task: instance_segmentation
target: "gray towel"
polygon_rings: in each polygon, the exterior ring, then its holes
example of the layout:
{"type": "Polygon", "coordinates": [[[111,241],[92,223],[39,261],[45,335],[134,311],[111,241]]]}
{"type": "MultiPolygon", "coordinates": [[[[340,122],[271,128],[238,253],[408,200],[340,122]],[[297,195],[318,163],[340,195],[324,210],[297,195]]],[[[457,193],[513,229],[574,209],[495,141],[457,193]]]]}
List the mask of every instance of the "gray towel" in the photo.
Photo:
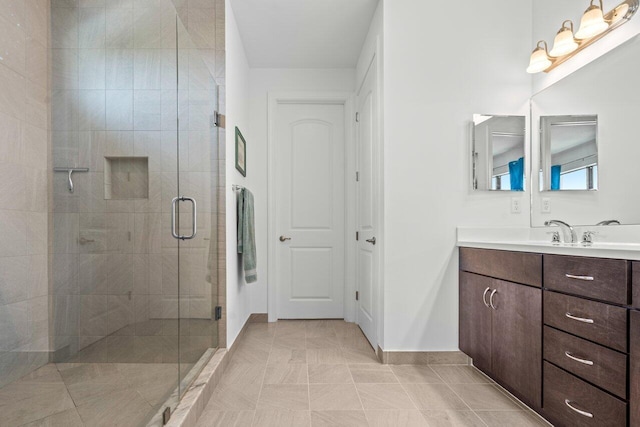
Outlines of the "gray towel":
{"type": "Polygon", "coordinates": [[[245,279],[247,283],[252,283],[257,281],[257,274],[256,267],[257,263],[256,256],[254,213],[254,201],[252,193],[248,189],[243,189],[237,200],[238,229],[237,238],[238,253],[242,254],[245,279]]]}

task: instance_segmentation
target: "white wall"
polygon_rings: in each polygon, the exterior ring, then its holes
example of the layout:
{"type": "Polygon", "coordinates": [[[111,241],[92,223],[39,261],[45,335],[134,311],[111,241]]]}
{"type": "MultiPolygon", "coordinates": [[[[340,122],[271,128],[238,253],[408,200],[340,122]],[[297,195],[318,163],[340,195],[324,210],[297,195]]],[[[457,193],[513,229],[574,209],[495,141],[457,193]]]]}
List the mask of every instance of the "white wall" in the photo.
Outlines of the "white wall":
{"type": "MultiPolygon", "coordinates": [[[[231,188],[232,184],[239,184],[251,189],[250,178],[255,172],[252,157],[258,155],[254,151],[250,126],[249,103],[250,98],[249,89],[249,66],[230,1],[226,0],[226,94],[226,226],[227,262],[227,348],[230,348],[251,313],[249,286],[245,283],[237,253],[237,233],[236,194],[231,188]],[[235,126],[240,129],[247,142],[248,162],[246,180],[235,168],[235,126]]],[[[258,263],[264,262],[258,254],[258,263]]]]}
{"type": "Polygon", "coordinates": [[[250,69],[250,113],[251,121],[250,130],[251,140],[247,139],[248,165],[247,185],[254,193],[256,210],[255,214],[258,269],[258,282],[249,286],[251,294],[251,313],[267,313],[267,255],[268,251],[267,232],[268,225],[267,210],[267,176],[268,92],[312,92],[316,91],[331,92],[353,92],[355,83],[355,70],[351,69],[261,69],[250,69]]]}
{"type": "MultiPolygon", "coordinates": [[[[534,75],[534,94],[563,78],[636,35],[640,33],[640,17],[638,13],[631,20],[554,70],[549,73],[541,73],[534,75]]],[[[581,16],[589,5],[587,1],[582,2],[549,0],[535,0],[533,12],[533,39],[529,51],[533,50],[538,40],[546,40],[551,50],[553,40],[563,21],[569,19],[573,20],[575,32],[579,28],[581,16]]],[[[617,0],[603,0],[604,9],[605,13],[611,10],[621,2],[617,0]]]]}
{"type": "Polygon", "coordinates": [[[384,69],[385,125],[384,136],[385,204],[384,341],[381,346],[385,351],[448,351],[458,349],[458,302],[456,225],[482,225],[529,226],[529,214],[510,214],[511,197],[519,197],[526,207],[528,194],[474,193],[470,191],[470,124],[474,113],[528,115],[527,103],[531,90],[531,78],[525,71],[531,47],[532,1],[489,0],[484,2],[465,0],[455,10],[455,20],[441,18],[451,14],[451,3],[420,2],[407,0],[384,1],[384,69]]]}

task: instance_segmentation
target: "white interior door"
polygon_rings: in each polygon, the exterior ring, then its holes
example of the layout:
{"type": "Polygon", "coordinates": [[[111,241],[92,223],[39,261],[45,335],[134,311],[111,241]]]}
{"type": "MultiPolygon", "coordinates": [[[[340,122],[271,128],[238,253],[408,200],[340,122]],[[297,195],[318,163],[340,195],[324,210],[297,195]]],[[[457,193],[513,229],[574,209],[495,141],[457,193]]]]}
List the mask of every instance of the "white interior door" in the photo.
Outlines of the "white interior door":
{"type": "Polygon", "coordinates": [[[356,124],[357,140],[357,150],[358,180],[356,188],[357,200],[357,229],[358,233],[356,266],[357,288],[358,296],[356,310],[356,321],[373,347],[377,348],[377,327],[376,318],[378,295],[377,289],[378,277],[379,247],[376,243],[378,218],[377,169],[378,138],[377,125],[376,61],[373,60],[359,92],[357,102],[358,120],[356,124]]]}
{"type": "Polygon", "coordinates": [[[275,180],[276,222],[277,236],[270,236],[276,240],[277,315],[281,319],[343,318],[345,255],[345,178],[344,174],[345,156],[345,138],[344,105],[313,103],[278,103],[276,110],[274,135],[275,153],[275,180]]]}

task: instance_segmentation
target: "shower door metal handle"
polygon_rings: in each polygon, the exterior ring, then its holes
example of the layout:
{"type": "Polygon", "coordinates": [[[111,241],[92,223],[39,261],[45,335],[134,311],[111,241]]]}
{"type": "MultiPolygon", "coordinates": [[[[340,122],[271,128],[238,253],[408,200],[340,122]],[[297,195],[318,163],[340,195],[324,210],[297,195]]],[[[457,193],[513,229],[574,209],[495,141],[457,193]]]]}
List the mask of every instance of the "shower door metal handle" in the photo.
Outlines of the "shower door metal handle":
{"type": "Polygon", "coordinates": [[[182,240],[188,240],[192,239],[196,236],[197,232],[197,204],[195,199],[188,197],[180,196],[182,197],[176,197],[172,200],[171,219],[171,228],[172,236],[177,239],[182,240]],[[192,203],[193,210],[192,211],[192,232],[190,236],[182,235],[178,235],[176,228],[176,214],[177,202],[188,201],[192,203]]]}

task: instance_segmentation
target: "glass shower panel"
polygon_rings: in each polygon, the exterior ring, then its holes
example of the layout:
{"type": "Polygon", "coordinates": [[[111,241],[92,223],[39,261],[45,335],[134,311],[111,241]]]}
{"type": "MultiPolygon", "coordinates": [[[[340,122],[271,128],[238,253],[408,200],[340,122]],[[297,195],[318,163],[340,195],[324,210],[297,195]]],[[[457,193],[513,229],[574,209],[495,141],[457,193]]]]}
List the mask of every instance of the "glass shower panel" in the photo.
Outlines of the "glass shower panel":
{"type": "MultiPolygon", "coordinates": [[[[109,414],[114,424],[141,425],[166,406],[167,397],[179,390],[179,368],[181,337],[180,310],[179,243],[171,235],[171,201],[178,192],[178,76],[176,11],[171,0],[80,2],[92,7],[77,7],[79,2],[52,2],[52,145],[53,167],[62,172],[51,172],[53,200],[52,282],[50,292],[50,339],[53,356],[80,414],[109,414]],[[68,169],[83,168],[69,176],[68,169]]],[[[97,425],[105,421],[82,417],[86,425],[97,425]]]]}
{"type": "Polygon", "coordinates": [[[215,312],[218,291],[217,220],[218,136],[216,117],[218,90],[217,85],[205,60],[205,56],[214,51],[201,51],[193,41],[183,23],[178,19],[178,113],[179,121],[178,144],[178,165],[179,175],[177,196],[177,234],[185,238],[178,239],[179,257],[179,318],[180,390],[183,394],[213,353],[218,344],[217,327],[215,312]]]}

